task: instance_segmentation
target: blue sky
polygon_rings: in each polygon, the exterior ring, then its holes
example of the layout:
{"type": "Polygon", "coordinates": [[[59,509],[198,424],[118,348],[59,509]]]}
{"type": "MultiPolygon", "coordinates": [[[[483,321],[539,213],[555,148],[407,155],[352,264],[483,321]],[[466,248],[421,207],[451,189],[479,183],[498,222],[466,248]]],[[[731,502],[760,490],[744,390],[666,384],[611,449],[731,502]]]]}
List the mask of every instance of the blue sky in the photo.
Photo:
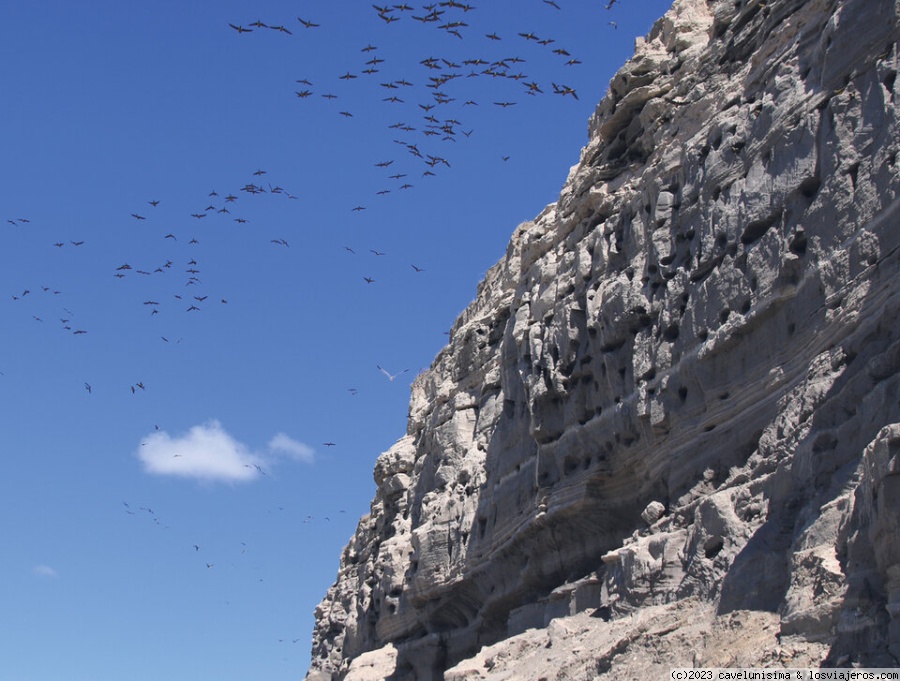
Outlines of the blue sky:
{"type": "Polygon", "coordinates": [[[485,270],[501,258],[513,229],[554,201],[586,138],[587,121],[612,76],[669,3],[663,0],[604,2],[475,0],[473,10],[439,4],[433,17],[418,3],[380,15],[370,2],[67,2],[7,3],[0,29],[3,105],[0,133],[0,320],[0,448],[4,464],[0,482],[0,631],[0,677],[17,681],[298,679],[308,667],[313,610],[335,577],[339,555],[374,493],[374,459],[405,433],[410,381],[434,359],[485,270]]]}

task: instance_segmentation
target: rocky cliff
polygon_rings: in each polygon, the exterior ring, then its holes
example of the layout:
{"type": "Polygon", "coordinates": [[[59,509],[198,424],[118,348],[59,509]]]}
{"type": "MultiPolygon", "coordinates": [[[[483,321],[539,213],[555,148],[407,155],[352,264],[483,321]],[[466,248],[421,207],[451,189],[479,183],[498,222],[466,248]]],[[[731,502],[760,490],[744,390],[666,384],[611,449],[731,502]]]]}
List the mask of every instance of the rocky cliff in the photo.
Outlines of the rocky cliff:
{"type": "Polygon", "coordinates": [[[589,679],[608,671],[641,679],[650,669],[692,664],[897,665],[900,651],[900,129],[896,106],[900,3],[895,0],[677,0],[612,81],[589,126],[590,139],[555,203],[515,231],[504,259],[489,271],[470,307],[457,319],[448,345],[413,385],[408,433],[376,462],[376,496],[342,556],[338,578],[318,608],[309,679],[589,679]]]}

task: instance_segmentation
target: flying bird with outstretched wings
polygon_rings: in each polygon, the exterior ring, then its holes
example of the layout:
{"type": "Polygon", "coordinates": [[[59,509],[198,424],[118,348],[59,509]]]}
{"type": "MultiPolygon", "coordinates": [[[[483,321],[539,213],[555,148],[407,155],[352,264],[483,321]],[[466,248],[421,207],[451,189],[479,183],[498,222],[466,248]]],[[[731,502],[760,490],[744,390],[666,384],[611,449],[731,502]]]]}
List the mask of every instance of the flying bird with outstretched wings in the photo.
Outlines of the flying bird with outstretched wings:
{"type": "Polygon", "coordinates": [[[392,374],[380,366],[376,365],[378,370],[380,371],[392,382],[399,376],[409,371],[408,368],[396,373],[397,374],[392,374]]]}

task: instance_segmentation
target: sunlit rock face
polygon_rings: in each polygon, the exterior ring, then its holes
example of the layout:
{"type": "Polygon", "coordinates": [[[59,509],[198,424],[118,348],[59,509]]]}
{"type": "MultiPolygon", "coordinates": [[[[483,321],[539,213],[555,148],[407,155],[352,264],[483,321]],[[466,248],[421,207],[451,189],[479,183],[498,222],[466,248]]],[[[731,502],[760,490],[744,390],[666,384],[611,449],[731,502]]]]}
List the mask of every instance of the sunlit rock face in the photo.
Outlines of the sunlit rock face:
{"type": "Polygon", "coordinates": [[[317,609],[309,679],[400,679],[581,678],[709,663],[895,666],[900,655],[900,126],[897,115],[898,3],[891,0],[677,0],[614,78],[589,124],[590,138],[555,204],[515,230],[505,258],[489,271],[470,307],[457,320],[447,346],[413,385],[408,433],[376,463],[376,497],[342,556],[337,580],[317,609]]]}

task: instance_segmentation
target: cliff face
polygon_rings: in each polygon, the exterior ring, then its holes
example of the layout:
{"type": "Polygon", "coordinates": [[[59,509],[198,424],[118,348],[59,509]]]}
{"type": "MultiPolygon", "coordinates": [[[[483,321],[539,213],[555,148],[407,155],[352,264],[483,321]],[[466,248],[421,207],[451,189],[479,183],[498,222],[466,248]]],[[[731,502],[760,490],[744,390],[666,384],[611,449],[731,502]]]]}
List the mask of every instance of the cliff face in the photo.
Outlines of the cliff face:
{"type": "Polygon", "coordinates": [[[474,301],[455,323],[449,344],[413,386],[408,433],[376,462],[376,497],[342,556],[338,578],[318,608],[310,679],[435,679],[504,678],[546,664],[546,679],[715,662],[896,665],[900,656],[900,171],[900,124],[895,106],[900,11],[895,0],[678,0],[612,81],[590,124],[590,140],[555,204],[514,232],[506,257],[487,274],[474,301]]]}

